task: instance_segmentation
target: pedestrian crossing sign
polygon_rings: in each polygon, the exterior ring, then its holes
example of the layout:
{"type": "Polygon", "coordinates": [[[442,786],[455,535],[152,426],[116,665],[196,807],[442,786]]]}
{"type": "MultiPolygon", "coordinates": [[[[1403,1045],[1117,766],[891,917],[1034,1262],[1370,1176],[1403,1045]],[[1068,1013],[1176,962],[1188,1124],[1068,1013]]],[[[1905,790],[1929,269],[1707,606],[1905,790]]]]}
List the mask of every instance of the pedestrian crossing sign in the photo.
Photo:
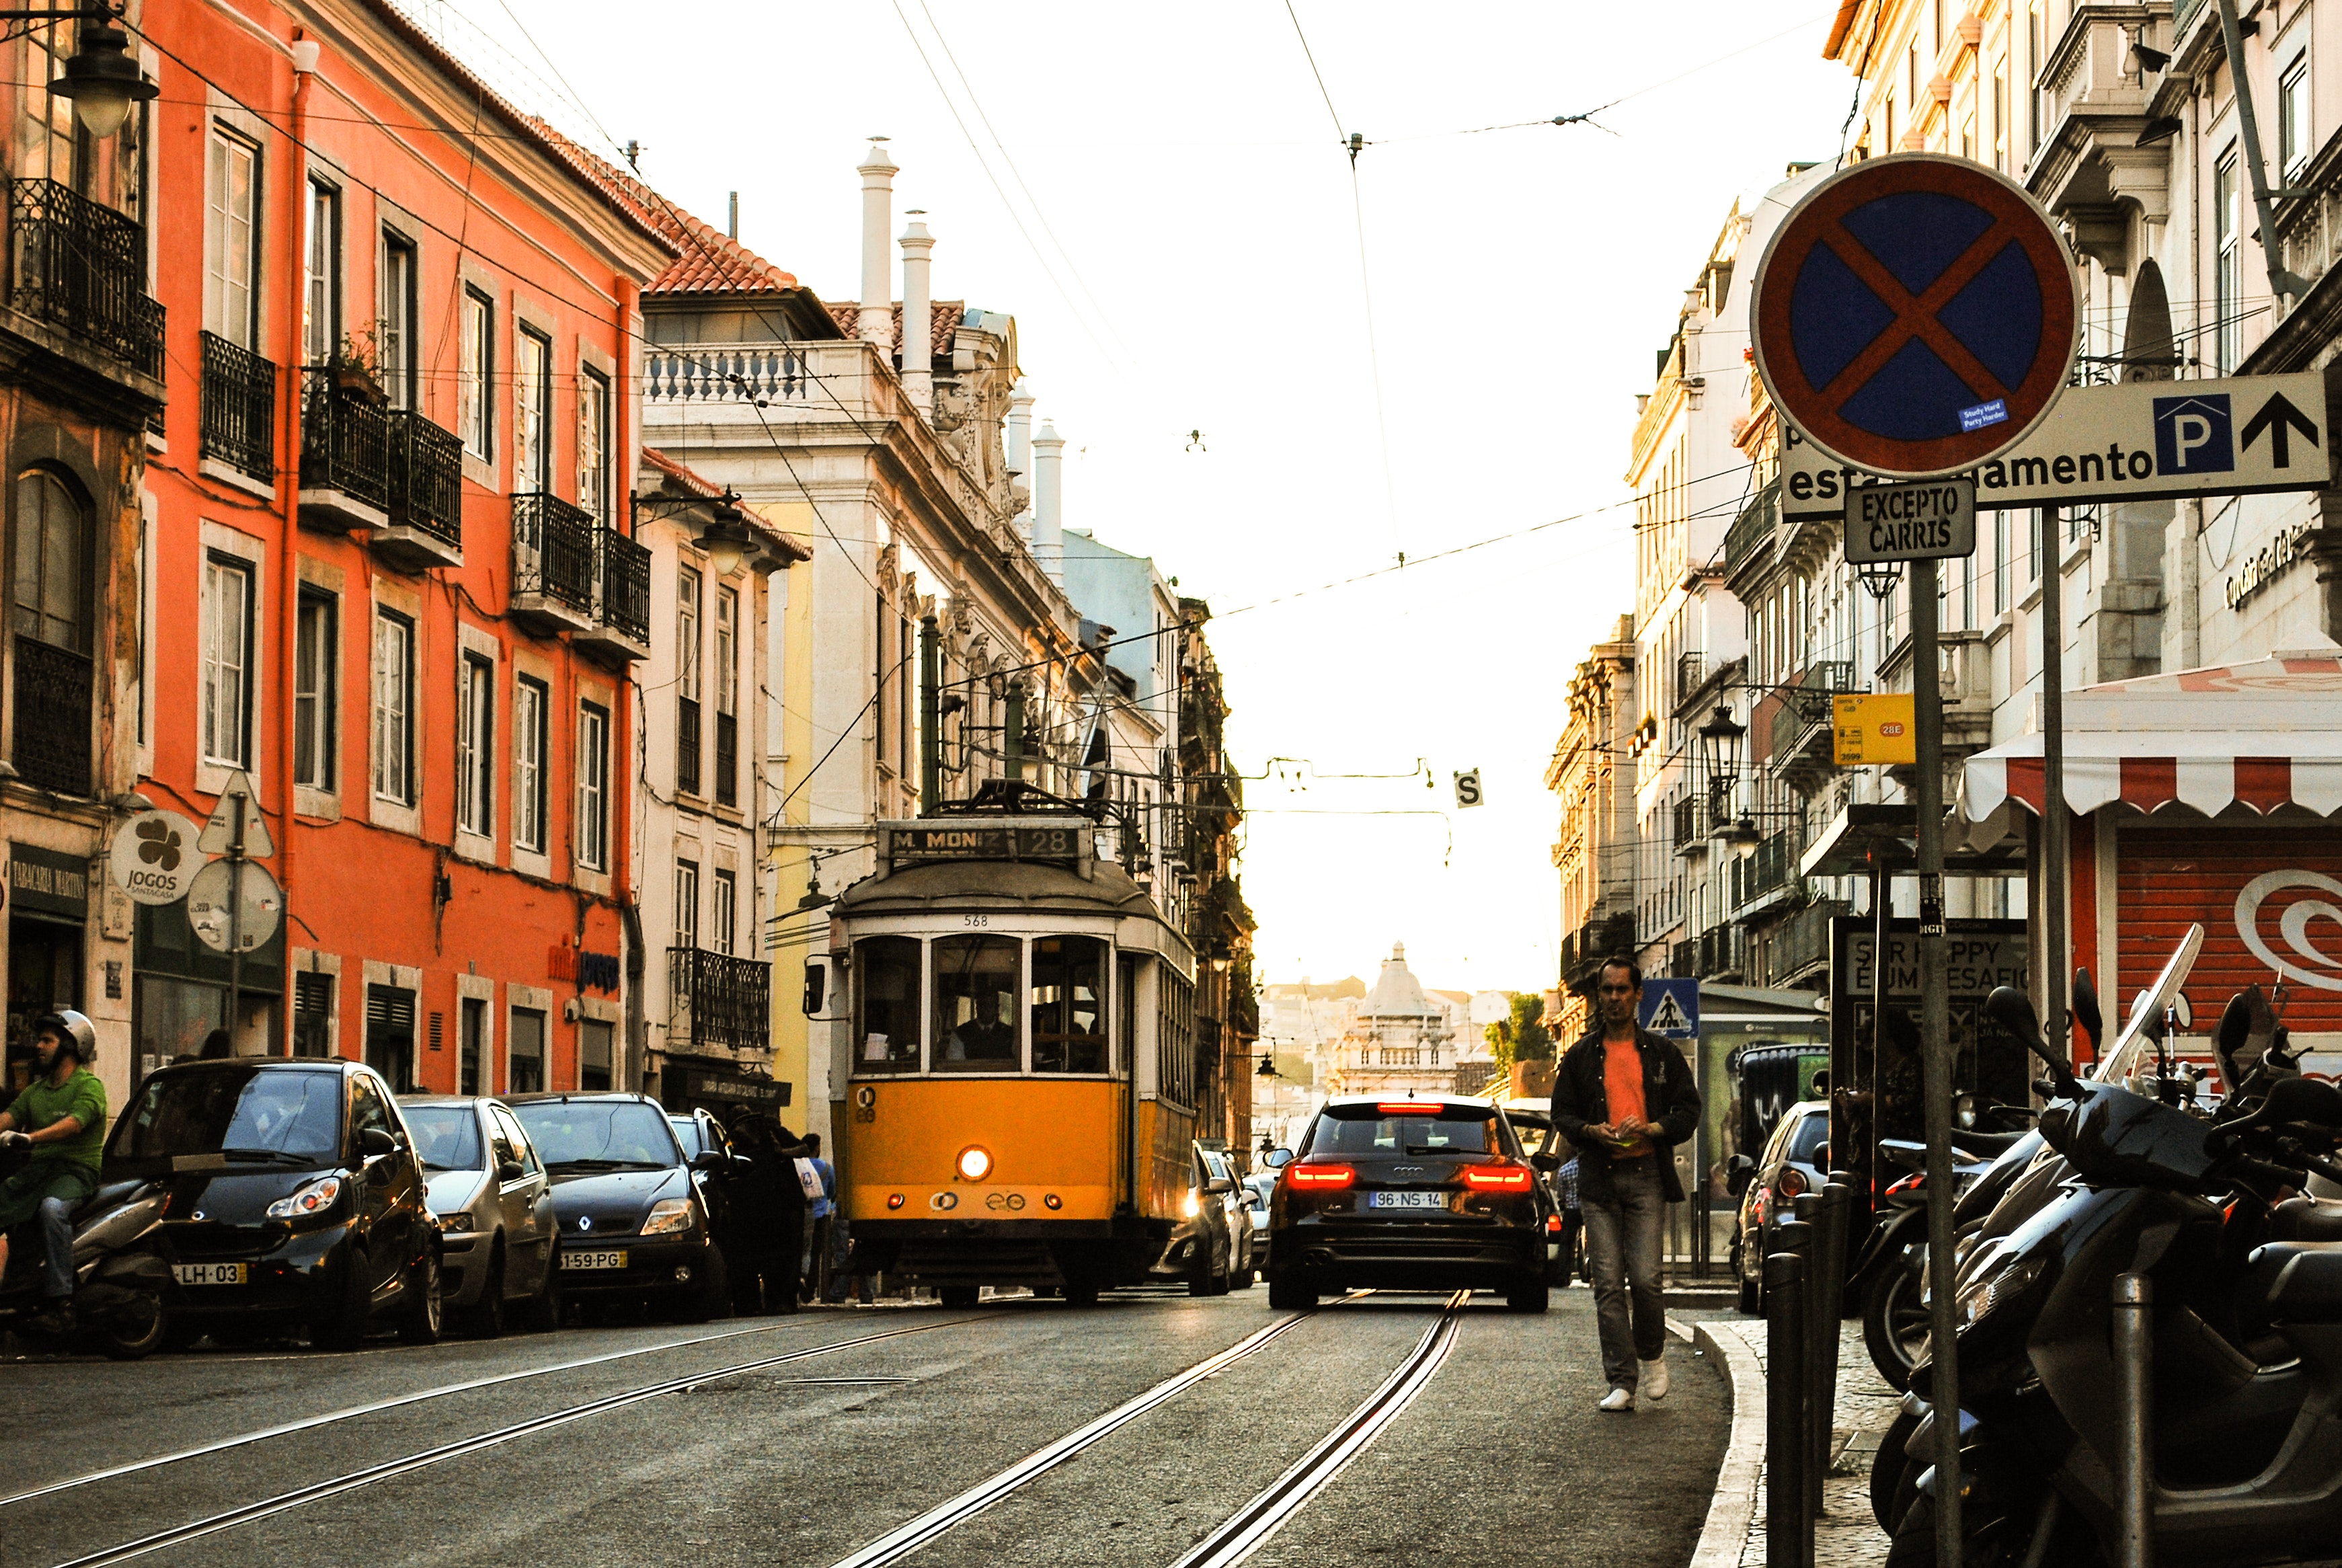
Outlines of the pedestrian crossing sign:
{"type": "Polygon", "coordinates": [[[1691,1039],[1698,1036],[1698,982],[1692,978],[1646,979],[1639,1011],[1641,1027],[1669,1039],[1691,1039]]]}

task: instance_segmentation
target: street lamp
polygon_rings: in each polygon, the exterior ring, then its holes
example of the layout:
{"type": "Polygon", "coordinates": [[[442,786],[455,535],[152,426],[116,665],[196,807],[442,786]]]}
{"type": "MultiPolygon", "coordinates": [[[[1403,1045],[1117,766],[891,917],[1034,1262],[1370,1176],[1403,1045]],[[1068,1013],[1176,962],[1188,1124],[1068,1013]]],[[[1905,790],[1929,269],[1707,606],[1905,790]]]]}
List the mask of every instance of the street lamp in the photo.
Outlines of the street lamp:
{"type": "Polygon", "coordinates": [[[715,510],[715,519],[704,532],[700,543],[707,554],[711,569],[718,576],[727,575],[739,567],[753,542],[745,515],[734,503],[738,498],[728,494],[715,510]]]}
{"type": "Polygon", "coordinates": [[[83,20],[76,52],[64,63],[64,75],[48,85],[50,93],[72,100],[77,117],[94,138],[102,140],[115,135],[125,122],[134,104],[155,99],[160,89],[144,77],[135,61],[129,56],[126,34],[111,25],[119,11],[112,8],[64,8],[53,10],[0,12],[0,16],[9,20],[83,20]]]}
{"type": "Polygon", "coordinates": [[[1717,783],[1724,791],[1728,792],[1736,777],[1741,743],[1746,729],[1734,719],[1728,705],[1718,703],[1710,719],[1696,731],[1710,778],[1717,783]]]}

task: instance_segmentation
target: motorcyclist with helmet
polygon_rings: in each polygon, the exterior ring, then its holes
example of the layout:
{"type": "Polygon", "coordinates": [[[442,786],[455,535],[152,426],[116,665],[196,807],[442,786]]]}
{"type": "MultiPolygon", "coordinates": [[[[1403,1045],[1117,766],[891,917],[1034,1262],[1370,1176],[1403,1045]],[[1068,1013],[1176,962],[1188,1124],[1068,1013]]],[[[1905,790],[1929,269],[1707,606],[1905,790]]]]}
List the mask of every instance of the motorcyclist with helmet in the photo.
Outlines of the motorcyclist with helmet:
{"type": "Polygon", "coordinates": [[[45,1249],[45,1307],[31,1320],[31,1326],[51,1334],[73,1332],[72,1215],[97,1187],[109,1115],[105,1088],[92,1069],[96,1045],[95,1027],[85,1015],[63,1009],[35,1020],[32,1028],[38,1075],[0,1115],[0,1148],[31,1148],[29,1163],[0,1183],[0,1278],[6,1273],[10,1234],[38,1219],[45,1249]]]}

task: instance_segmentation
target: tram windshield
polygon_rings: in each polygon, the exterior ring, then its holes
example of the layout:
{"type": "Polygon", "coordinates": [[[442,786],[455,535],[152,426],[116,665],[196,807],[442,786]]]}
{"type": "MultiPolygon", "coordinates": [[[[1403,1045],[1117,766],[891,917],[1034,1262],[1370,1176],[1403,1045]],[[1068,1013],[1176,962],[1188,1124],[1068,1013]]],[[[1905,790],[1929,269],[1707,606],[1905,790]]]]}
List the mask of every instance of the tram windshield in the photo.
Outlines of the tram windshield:
{"type": "Polygon", "coordinates": [[[1063,936],[1037,938],[1033,944],[1031,1021],[1034,1072],[1046,1074],[1102,1074],[1107,1070],[1104,986],[1106,943],[1095,937],[1063,936]]]}
{"type": "Polygon", "coordinates": [[[935,1047],[930,1068],[936,1072],[1017,1072],[1021,1067],[1016,1024],[1022,944],[1016,938],[983,935],[953,935],[935,941],[935,1047]]]}
{"type": "Polygon", "coordinates": [[[919,1068],[920,1045],[921,944],[911,936],[886,935],[866,938],[855,944],[856,1071],[863,1073],[916,1073],[919,1068]]]}

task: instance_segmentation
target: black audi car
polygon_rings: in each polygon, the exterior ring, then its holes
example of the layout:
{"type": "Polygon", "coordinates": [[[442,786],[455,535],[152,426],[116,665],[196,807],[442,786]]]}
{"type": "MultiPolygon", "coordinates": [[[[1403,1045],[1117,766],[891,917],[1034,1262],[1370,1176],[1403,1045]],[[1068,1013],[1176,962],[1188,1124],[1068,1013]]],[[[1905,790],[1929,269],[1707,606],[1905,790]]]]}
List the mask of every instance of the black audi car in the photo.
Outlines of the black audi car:
{"type": "Polygon", "coordinates": [[[707,1202],[694,1177],[695,1168],[713,1169],[726,1157],[720,1150],[686,1155],[661,1104],[646,1095],[606,1092],[516,1095],[505,1098],[551,1174],[562,1292],[572,1301],[586,1303],[638,1302],[683,1321],[704,1321],[727,1309],[729,1287],[726,1258],[712,1229],[707,1202]]]}
{"type": "Polygon", "coordinates": [[[1461,1288],[1500,1290],[1512,1311],[1541,1312],[1547,1303],[1546,1223],[1551,1201],[1506,1116],[1486,1099],[1445,1096],[1436,1098],[1341,1097],[1331,1100],[1313,1117],[1297,1151],[1274,1150],[1265,1162],[1280,1169],[1272,1198],[1267,1250],[1270,1305],[1280,1310],[1306,1309],[1325,1294],[1360,1287],[1443,1292],[1461,1288]]]}
{"type": "Polygon", "coordinates": [[[425,1177],[411,1138],[385,1082],[365,1065],[336,1060],[233,1058],[166,1066],[144,1079],[107,1138],[103,1180],[169,1183],[160,1239],[175,1279],[169,1311],[173,1339],[184,1344],[205,1333],[230,1343],[304,1328],[319,1348],[351,1349],[375,1325],[393,1323],[408,1343],[430,1343],[440,1332],[440,1233],[426,1205],[425,1177]]]}

